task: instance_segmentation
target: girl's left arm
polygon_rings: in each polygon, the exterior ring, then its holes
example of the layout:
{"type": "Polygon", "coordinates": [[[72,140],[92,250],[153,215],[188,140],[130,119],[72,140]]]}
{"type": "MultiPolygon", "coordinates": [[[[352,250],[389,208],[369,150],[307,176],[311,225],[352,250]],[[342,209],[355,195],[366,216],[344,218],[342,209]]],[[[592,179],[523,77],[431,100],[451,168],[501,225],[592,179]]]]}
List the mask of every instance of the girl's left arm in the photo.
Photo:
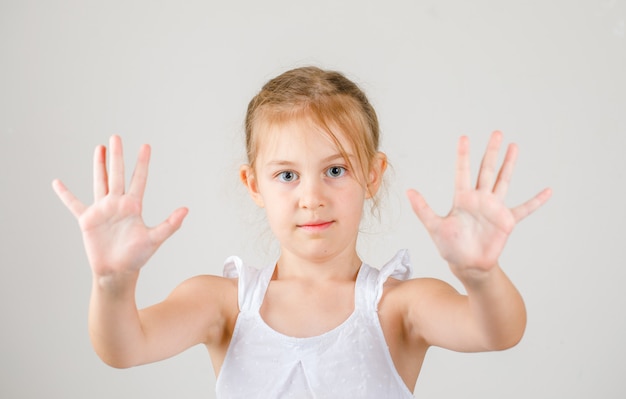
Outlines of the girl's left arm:
{"type": "Polygon", "coordinates": [[[476,186],[471,186],[468,137],[461,137],[458,146],[454,199],[452,210],[444,217],[437,216],[417,191],[409,190],[408,196],[414,211],[426,228],[442,256],[448,263],[452,271],[465,287],[467,295],[460,295],[447,284],[431,280],[424,284],[422,294],[428,295],[407,308],[408,325],[428,344],[463,351],[496,350],[513,346],[522,338],[526,322],[526,313],[522,297],[500,267],[498,261],[507,240],[517,223],[542,206],[551,197],[551,189],[545,189],[523,204],[509,209],[504,203],[518,151],[515,144],[509,144],[502,166],[497,170],[497,158],[502,139],[501,132],[493,132],[481,164],[476,186]]]}

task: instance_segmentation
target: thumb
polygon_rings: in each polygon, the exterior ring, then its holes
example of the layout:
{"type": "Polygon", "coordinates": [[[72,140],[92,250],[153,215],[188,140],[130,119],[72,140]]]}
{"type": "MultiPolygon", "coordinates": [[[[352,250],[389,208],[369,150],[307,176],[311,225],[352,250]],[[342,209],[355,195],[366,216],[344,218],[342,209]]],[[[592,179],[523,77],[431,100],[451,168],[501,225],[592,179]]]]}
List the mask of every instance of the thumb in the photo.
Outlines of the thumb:
{"type": "Polygon", "coordinates": [[[407,191],[407,196],[413,210],[422,223],[430,233],[439,218],[430,207],[427,203],[422,195],[415,190],[411,189],[407,191]]]}
{"type": "Polygon", "coordinates": [[[183,207],[174,211],[167,219],[157,226],[150,230],[152,241],[159,246],[166,240],[175,232],[180,228],[184,219],[188,213],[188,208],[183,207]]]}

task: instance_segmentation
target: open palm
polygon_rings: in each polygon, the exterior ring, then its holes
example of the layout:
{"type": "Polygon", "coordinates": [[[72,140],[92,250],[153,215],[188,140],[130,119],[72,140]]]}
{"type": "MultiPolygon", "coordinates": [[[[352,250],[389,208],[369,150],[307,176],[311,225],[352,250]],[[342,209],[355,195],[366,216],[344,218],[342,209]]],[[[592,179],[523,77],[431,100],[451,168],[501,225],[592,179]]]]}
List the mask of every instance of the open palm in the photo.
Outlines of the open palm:
{"type": "Polygon", "coordinates": [[[106,161],[106,149],[102,146],[97,147],[94,156],[94,203],[87,207],[71,193],[60,180],[53,181],[53,188],[61,200],[78,220],[83,236],[85,248],[90,264],[95,275],[102,276],[136,272],[142,267],[162,243],[178,229],[187,213],[187,208],[181,208],[173,212],[168,219],[155,227],[147,227],[142,218],[142,203],[147,177],[150,154],[150,146],[144,145],[140,150],[136,167],[127,192],[125,190],[123,153],[121,139],[117,136],[112,136],[110,142],[110,170],[107,174],[106,161]]]}
{"type": "Polygon", "coordinates": [[[517,223],[543,205],[551,195],[550,189],[545,189],[530,200],[514,208],[508,208],[504,203],[517,156],[517,145],[509,144],[501,169],[497,170],[497,156],[502,140],[502,133],[493,132],[481,164],[476,186],[472,187],[471,183],[469,153],[469,140],[465,137],[461,137],[458,146],[454,201],[450,213],[444,217],[437,216],[426,202],[421,194],[414,190],[407,192],[413,209],[428,231],[443,258],[449,263],[455,273],[465,273],[477,271],[487,271],[495,266],[509,236],[517,223]]]}

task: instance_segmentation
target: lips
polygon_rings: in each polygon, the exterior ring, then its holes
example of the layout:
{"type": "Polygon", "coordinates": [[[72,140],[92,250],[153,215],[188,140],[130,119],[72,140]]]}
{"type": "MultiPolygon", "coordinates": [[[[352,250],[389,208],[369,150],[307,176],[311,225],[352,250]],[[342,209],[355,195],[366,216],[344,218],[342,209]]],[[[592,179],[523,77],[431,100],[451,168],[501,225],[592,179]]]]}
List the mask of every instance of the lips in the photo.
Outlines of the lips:
{"type": "Polygon", "coordinates": [[[315,232],[324,230],[330,227],[334,222],[335,221],[311,221],[313,222],[308,222],[301,224],[298,225],[299,228],[309,231],[315,232]]]}

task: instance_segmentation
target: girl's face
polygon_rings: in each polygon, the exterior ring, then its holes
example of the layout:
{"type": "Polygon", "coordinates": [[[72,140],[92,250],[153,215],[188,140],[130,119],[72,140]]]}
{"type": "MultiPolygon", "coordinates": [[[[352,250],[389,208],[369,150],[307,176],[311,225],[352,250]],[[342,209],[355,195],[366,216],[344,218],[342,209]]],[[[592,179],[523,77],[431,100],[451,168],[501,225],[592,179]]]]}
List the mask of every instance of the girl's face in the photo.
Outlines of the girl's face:
{"type": "Polygon", "coordinates": [[[291,255],[314,262],[323,262],[341,254],[356,255],[356,241],[365,199],[376,192],[384,166],[384,156],[380,154],[380,167],[375,167],[368,177],[359,176],[358,165],[353,148],[343,135],[337,135],[351,162],[346,161],[336,146],[327,135],[315,127],[302,122],[294,122],[257,130],[260,139],[254,171],[248,166],[242,167],[241,176],[255,202],[265,209],[270,227],[279,241],[282,253],[291,255]],[[349,164],[355,165],[357,170],[350,170],[349,164]]]}

